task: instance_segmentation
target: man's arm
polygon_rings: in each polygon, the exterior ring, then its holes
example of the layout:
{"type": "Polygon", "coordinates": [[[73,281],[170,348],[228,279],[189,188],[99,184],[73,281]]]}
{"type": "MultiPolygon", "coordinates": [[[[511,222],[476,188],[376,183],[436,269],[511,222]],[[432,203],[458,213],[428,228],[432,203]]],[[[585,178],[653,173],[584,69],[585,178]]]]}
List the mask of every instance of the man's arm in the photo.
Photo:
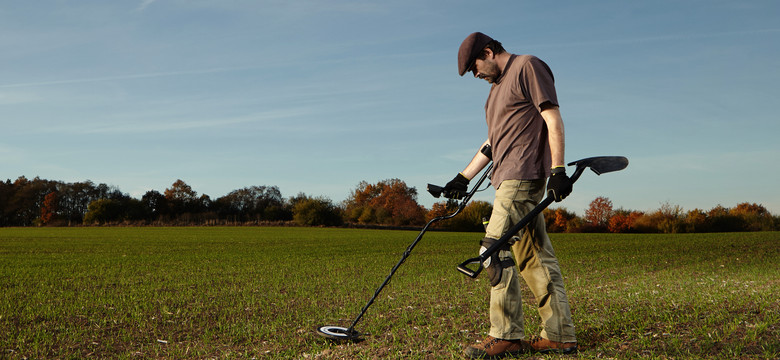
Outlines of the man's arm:
{"type": "Polygon", "coordinates": [[[490,162],[490,158],[480,151],[490,142],[485,140],[480,149],[463,171],[459,173],[449,182],[444,186],[445,197],[456,199],[462,198],[467,192],[468,183],[490,162]]]}
{"type": "Polygon", "coordinates": [[[547,126],[548,132],[548,137],[551,151],[552,161],[552,167],[565,166],[564,158],[565,146],[564,126],[558,106],[553,106],[548,103],[546,107],[543,107],[541,114],[547,126]]]}
{"type": "Polygon", "coordinates": [[[470,180],[474,178],[481,171],[486,167],[490,160],[487,156],[483,154],[481,150],[487,145],[489,145],[489,140],[486,140],[480,147],[476,154],[471,161],[467,166],[461,173],[464,176],[470,180]]]}
{"type": "Polygon", "coordinates": [[[564,157],[565,143],[563,123],[558,106],[553,106],[546,104],[550,106],[543,107],[541,114],[548,128],[548,135],[552,159],[552,167],[551,176],[548,181],[547,186],[548,193],[554,198],[556,202],[560,202],[570,194],[572,190],[572,184],[571,180],[565,173],[565,167],[564,157]]]}

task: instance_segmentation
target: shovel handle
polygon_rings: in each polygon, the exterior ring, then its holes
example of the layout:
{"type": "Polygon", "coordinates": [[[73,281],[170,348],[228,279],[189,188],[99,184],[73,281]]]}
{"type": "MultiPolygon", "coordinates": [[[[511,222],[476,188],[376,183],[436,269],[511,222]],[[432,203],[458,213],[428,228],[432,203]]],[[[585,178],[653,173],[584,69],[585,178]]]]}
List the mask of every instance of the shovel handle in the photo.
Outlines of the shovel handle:
{"type": "MultiPolygon", "coordinates": [[[[527,225],[546,208],[555,201],[554,197],[549,193],[546,198],[542,201],[507,231],[491,246],[481,253],[479,257],[469,259],[465,261],[457,266],[458,271],[472,278],[476,278],[478,274],[482,271],[484,267],[481,263],[484,261],[506,244],[511,238],[527,225]],[[479,266],[475,271],[467,266],[471,264],[478,264],[479,266]]],[[[622,170],[628,165],[628,160],[624,157],[594,157],[580,160],[567,164],[577,166],[570,179],[572,184],[576,182],[582,174],[586,168],[590,168],[598,175],[604,173],[622,170]]]]}
{"type": "Polygon", "coordinates": [[[472,278],[476,278],[479,274],[484,268],[482,264],[483,260],[479,257],[475,257],[467,260],[457,266],[457,270],[466,275],[472,278]],[[475,270],[473,270],[467,266],[471,264],[478,264],[478,268],[475,270]]]}

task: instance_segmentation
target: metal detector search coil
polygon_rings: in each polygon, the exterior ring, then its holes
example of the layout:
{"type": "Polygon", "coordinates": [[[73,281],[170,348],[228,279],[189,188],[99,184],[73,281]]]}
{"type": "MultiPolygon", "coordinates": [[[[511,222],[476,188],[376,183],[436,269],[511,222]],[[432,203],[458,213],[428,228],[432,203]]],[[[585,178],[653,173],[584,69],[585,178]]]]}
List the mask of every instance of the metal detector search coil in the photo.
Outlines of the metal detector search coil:
{"type": "Polygon", "coordinates": [[[343,327],[337,326],[333,326],[325,325],[327,326],[322,326],[317,329],[318,335],[322,336],[331,340],[340,341],[357,341],[362,340],[362,334],[354,330],[343,327]]]}

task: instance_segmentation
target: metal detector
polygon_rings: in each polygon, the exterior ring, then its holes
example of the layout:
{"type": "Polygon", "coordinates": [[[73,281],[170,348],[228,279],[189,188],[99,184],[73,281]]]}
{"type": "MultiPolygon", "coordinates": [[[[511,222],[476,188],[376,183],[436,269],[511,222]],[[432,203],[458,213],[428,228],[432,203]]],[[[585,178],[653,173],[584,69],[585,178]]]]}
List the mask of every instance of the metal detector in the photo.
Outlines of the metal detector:
{"type": "MultiPolygon", "coordinates": [[[[368,309],[374,302],[382,290],[389,282],[391,278],[408,257],[413,249],[422,238],[431,225],[439,221],[452,218],[459,214],[465,207],[487,177],[492,167],[492,162],[486,169],[470,191],[463,197],[456,210],[451,214],[434,218],[425,225],[415,240],[408,247],[401,258],[384,281],[376,290],[374,294],[348,328],[330,325],[320,326],[317,330],[317,334],[331,340],[339,342],[358,342],[363,340],[363,334],[355,330],[355,326],[362,318],[368,309]]],[[[452,198],[452,194],[446,192],[444,188],[436,185],[429,184],[427,189],[436,199],[442,195],[448,198],[452,198]]]]}
{"type": "MultiPolygon", "coordinates": [[[[526,226],[537,216],[554,201],[553,195],[549,195],[511,228],[497,241],[485,251],[480,254],[480,256],[468,259],[457,266],[458,271],[472,278],[476,278],[484,268],[483,263],[502,247],[523,228],[526,226]],[[472,269],[467,266],[473,264],[478,264],[478,269],[472,269]]],[[[577,181],[585,169],[589,168],[598,175],[625,169],[628,164],[628,158],[617,156],[604,156],[587,158],[569,163],[568,166],[576,165],[576,169],[570,178],[573,183],[577,181]]]]}

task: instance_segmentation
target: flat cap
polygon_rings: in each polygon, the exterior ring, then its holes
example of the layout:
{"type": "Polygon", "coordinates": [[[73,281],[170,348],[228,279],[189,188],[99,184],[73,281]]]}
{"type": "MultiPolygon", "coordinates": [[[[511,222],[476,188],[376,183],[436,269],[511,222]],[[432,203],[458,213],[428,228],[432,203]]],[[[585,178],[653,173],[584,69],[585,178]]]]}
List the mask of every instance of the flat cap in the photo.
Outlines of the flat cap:
{"type": "Polygon", "coordinates": [[[480,32],[474,32],[465,38],[465,39],[460,46],[458,53],[458,65],[459,75],[463,76],[474,63],[487,44],[493,40],[492,38],[480,32]]]}

